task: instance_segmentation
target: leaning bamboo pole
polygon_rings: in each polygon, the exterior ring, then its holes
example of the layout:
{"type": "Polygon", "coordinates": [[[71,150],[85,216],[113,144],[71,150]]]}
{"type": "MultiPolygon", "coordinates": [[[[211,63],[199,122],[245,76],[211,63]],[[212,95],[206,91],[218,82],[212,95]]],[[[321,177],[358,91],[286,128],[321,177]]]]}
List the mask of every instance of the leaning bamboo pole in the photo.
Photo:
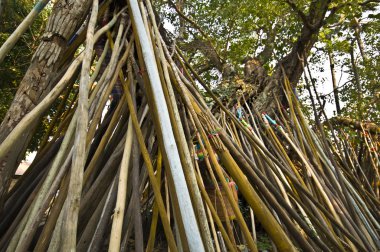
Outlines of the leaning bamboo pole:
{"type": "Polygon", "coordinates": [[[94,45],[94,35],[98,12],[98,0],[94,0],[92,6],[91,14],[87,31],[86,40],[86,46],[81,73],[79,91],[77,124],[76,128],[77,132],[74,142],[74,151],[72,165],[70,175],[70,181],[68,194],[65,211],[64,222],[64,227],[62,234],[64,241],[62,248],[62,251],[74,251],[76,247],[77,233],[78,217],[83,184],[83,172],[86,160],[86,138],[88,126],[89,110],[88,94],[89,94],[88,86],[90,79],[89,73],[91,64],[94,45]]]}
{"type": "Polygon", "coordinates": [[[168,50],[161,42],[161,37],[156,22],[150,0],[148,0],[147,5],[148,13],[151,19],[154,33],[158,47],[158,52],[156,56],[161,59],[162,70],[164,75],[163,82],[167,84],[163,86],[165,95],[167,99],[168,104],[171,104],[172,110],[171,117],[174,133],[177,140],[181,158],[184,163],[184,173],[187,183],[198,221],[201,234],[205,245],[206,251],[214,251],[212,244],[210,232],[206,217],[206,213],[201,199],[201,195],[197,185],[194,167],[193,168],[189,149],[185,147],[186,145],[186,139],[182,123],[180,119],[178,108],[176,104],[175,95],[173,88],[170,82],[170,78],[168,69],[169,65],[165,58],[164,50],[168,50]]]}
{"type": "Polygon", "coordinates": [[[50,0],[41,0],[36,3],[36,4],[29,14],[28,14],[22,22],[6,41],[4,43],[0,48],[0,63],[1,63],[20,38],[31,25],[49,1],[50,0]]]}
{"type": "MultiPolygon", "coordinates": [[[[194,70],[178,49],[171,54],[157,27],[152,5],[147,1],[136,3],[131,23],[124,6],[112,7],[100,13],[98,19],[107,25],[93,30],[97,48],[104,48],[94,56],[88,52],[67,63],[70,67],[58,82],[59,92],[55,88],[44,101],[42,110],[38,107],[25,117],[29,120],[39,117],[52,105],[56,96],[64,93],[68,100],[62,102],[33,164],[6,196],[4,212],[0,212],[0,230],[4,232],[0,240],[0,251],[59,251],[68,248],[79,251],[100,251],[107,247],[109,251],[177,250],[238,251],[242,246],[256,252],[260,250],[259,236],[267,234],[273,243],[272,247],[281,251],[303,250],[308,251],[375,251],[380,248],[379,230],[378,169],[378,139],[369,131],[362,129],[363,146],[362,155],[355,151],[356,145],[343,129],[329,133],[312,130],[285,78],[283,90],[289,105],[289,110],[282,109],[278,99],[279,110],[260,114],[249,104],[249,94],[236,98],[236,104],[223,103],[194,70]],[[83,173],[83,179],[78,176],[83,188],[70,186],[75,138],[80,107],[83,101],[83,91],[77,98],[80,66],[87,80],[89,110],[87,130],[82,136],[85,143],[85,158],[77,172],[83,173]],[[197,86],[197,82],[203,85],[217,106],[209,109],[197,86]],[[73,190],[81,193],[78,212],[68,209],[73,190]],[[68,213],[77,216],[77,226],[64,220],[68,213]],[[178,184],[187,191],[187,205],[178,190],[178,184]],[[65,224],[74,228],[74,233],[65,236],[65,224]],[[246,220],[249,213],[244,209],[253,209],[254,221],[246,220]],[[183,214],[190,211],[193,219],[183,214]],[[229,221],[232,213],[235,219],[233,223],[229,221]],[[138,26],[136,14],[141,16],[138,26]],[[171,138],[169,150],[167,135],[171,138]],[[216,188],[211,194],[209,188],[216,188]],[[166,112],[163,120],[163,107],[166,112]]],[[[27,127],[20,125],[15,128],[15,139],[27,131],[27,127]]],[[[0,145],[0,150],[10,151],[13,146],[7,142],[0,145]]],[[[74,42],[71,50],[76,50],[83,39],[74,42]]],[[[85,34],[84,28],[79,28],[81,34],[85,34]]],[[[90,23],[85,29],[92,29],[90,23]]]]}
{"type": "Polygon", "coordinates": [[[129,162],[130,164],[131,151],[133,136],[132,121],[133,120],[129,119],[127,137],[125,144],[122,161],[121,162],[120,172],[118,184],[118,192],[116,204],[115,209],[115,213],[113,217],[112,229],[110,237],[111,237],[110,243],[108,251],[120,251],[121,235],[125,208],[126,198],[126,191],[128,182],[129,162]]]}
{"type": "Polygon", "coordinates": [[[157,108],[161,107],[158,116],[163,136],[163,143],[166,153],[170,153],[171,157],[168,161],[177,195],[181,214],[185,229],[186,235],[189,245],[191,251],[203,251],[204,247],[198,227],[193,208],[191,202],[184,175],[181,169],[181,164],[177,147],[172,130],[170,126],[170,120],[157,68],[154,62],[155,57],[152,51],[143,22],[139,7],[137,1],[133,0],[129,0],[131,15],[133,19],[133,24],[139,38],[139,41],[146,66],[147,73],[150,81],[155,104],[157,108]]]}

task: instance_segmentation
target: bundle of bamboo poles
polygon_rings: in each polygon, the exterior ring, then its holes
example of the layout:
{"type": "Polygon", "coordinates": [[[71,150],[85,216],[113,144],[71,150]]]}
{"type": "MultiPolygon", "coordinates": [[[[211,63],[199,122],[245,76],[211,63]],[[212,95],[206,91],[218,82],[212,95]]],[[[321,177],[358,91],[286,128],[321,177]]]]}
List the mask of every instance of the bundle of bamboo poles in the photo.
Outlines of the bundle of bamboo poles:
{"type": "Polygon", "coordinates": [[[78,54],[56,86],[42,102],[23,119],[0,146],[0,157],[12,148],[12,143],[21,137],[29,122],[43,114],[60,95],[60,104],[32,165],[9,191],[0,219],[0,251],[148,251],[168,249],[172,251],[237,251],[244,247],[251,251],[258,251],[257,228],[261,227],[273,243],[273,250],[286,251],[375,251],[380,249],[379,158],[379,141],[363,129],[365,143],[361,154],[366,161],[359,162],[354,146],[343,130],[311,130],[285,76],[283,89],[289,108],[259,113],[242,96],[234,109],[226,108],[197,74],[177,48],[170,51],[160,35],[150,1],[128,0],[128,7],[116,12],[110,23],[102,28],[97,28],[98,4],[95,0],[89,15],[84,51],[78,54]],[[200,94],[198,85],[202,85],[218,106],[211,111],[200,94]],[[107,38],[101,55],[94,57],[94,44],[103,35],[107,38]],[[241,199],[249,207],[250,215],[242,214],[241,199]],[[111,94],[118,84],[123,90],[120,96],[111,94]],[[210,186],[214,195],[210,195],[210,186]]]}

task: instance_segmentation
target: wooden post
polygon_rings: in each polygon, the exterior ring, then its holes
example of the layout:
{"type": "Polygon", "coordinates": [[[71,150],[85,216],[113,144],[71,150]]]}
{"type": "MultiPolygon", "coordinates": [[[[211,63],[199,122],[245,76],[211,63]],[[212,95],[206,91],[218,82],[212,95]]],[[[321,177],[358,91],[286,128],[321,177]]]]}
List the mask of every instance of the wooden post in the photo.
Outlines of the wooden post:
{"type": "Polygon", "coordinates": [[[133,21],[134,29],[138,36],[144,60],[146,65],[148,77],[150,81],[155,104],[158,110],[158,118],[162,134],[163,143],[166,153],[170,153],[170,158],[168,158],[169,165],[173,179],[174,185],[178,199],[180,213],[184,224],[186,237],[189,245],[190,251],[205,251],[197,223],[187,187],[186,182],[182,168],[178,150],[171,125],[167,106],[163,92],[154,54],[152,51],[142,18],[138,4],[136,0],[129,0],[130,11],[133,21]]]}

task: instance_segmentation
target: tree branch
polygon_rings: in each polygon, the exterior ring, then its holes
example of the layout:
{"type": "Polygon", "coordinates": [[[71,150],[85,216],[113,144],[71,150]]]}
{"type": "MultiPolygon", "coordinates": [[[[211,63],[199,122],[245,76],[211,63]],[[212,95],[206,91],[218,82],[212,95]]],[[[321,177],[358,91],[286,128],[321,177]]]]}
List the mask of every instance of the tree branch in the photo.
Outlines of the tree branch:
{"type": "Polygon", "coordinates": [[[369,0],[365,1],[361,3],[358,4],[362,6],[369,4],[370,3],[380,3],[380,0],[369,0]]]}
{"type": "Polygon", "coordinates": [[[343,117],[334,117],[330,119],[328,120],[330,120],[332,124],[336,125],[340,124],[341,125],[353,127],[355,129],[363,130],[362,129],[362,128],[373,134],[380,133],[380,126],[374,123],[370,122],[365,122],[355,121],[354,119],[343,117]]]}
{"type": "MultiPolygon", "coordinates": [[[[330,13],[326,19],[325,18],[325,23],[331,18],[333,17],[335,13],[344,7],[348,6],[352,6],[355,4],[351,2],[347,2],[336,6],[330,9],[329,8],[330,13]]],[[[358,3],[358,5],[363,6],[365,6],[371,3],[380,3],[380,0],[367,0],[360,3],[358,3]]]]}
{"type": "Polygon", "coordinates": [[[206,41],[199,38],[194,38],[194,40],[188,43],[185,43],[180,46],[182,50],[189,51],[194,51],[198,50],[208,59],[209,63],[216,67],[221,73],[223,68],[223,63],[220,58],[217,51],[216,50],[209,41],[206,41]]]}
{"type": "Polygon", "coordinates": [[[215,46],[210,38],[196,22],[190,18],[185,15],[172,0],[167,0],[167,1],[171,7],[172,6],[176,11],[179,16],[189,23],[190,23],[190,25],[201,33],[201,34],[207,41],[213,49],[217,54],[218,59],[220,62],[224,62],[222,58],[220,56],[215,46]]]}
{"type": "Polygon", "coordinates": [[[275,24],[274,28],[266,32],[267,36],[267,37],[264,49],[262,52],[260,52],[257,58],[259,59],[262,65],[266,64],[270,59],[271,55],[272,56],[275,46],[275,44],[274,44],[277,33],[278,27],[279,27],[278,23],[276,24],[275,24]]]}
{"type": "Polygon", "coordinates": [[[312,25],[310,23],[308,18],[304,12],[300,10],[297,6],[293,1],[294,0],[285,0],[285,1],[298,15],[304,24],[310,28],[311,29],[312,29],[312,25]]]}

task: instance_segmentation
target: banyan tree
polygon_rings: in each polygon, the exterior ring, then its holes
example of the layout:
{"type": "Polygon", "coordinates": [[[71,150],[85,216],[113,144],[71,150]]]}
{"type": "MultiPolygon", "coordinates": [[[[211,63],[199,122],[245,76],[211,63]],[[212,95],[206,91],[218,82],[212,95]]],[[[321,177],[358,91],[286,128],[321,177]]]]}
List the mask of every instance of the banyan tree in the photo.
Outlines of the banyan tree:
{"type": "MultiPolygon", "coordinates": [[[[238,81],[240,87],[233,97],[220,97],[193,67],[182,50],[162,27],[160,18],[149,0],[136,1],[58,0],[54,4],[39,45],[0,128],[0,251],[252,251],[262,250],[259,240],[265,235],[272,251],[376,251],[380,249],[379,158],[379,127],[342,118],[330,120],[323,116],[311,126],[294,91],[304,71],[307,58],[328,15],[333,15],[338,5],[329,0],[311,1],[307,14],[299,13],[304,23],[288,55],[278,61],[270,76],[263,67],[266,49],[258,57],[245,59],[244,77],[238,81]],[[36,157],[25,173],[16,179],[14,174],[39,124],[53,106],[55,112],[49,115],[49,127],[40,141],[36,157]],[[362,144],[359,153],[351,136],[336,128],[336,124],[356,127],[352,131],[361,136],[362,144]],[[213,102],[205,102],[204,94],[213,102]]],[[[1,61],[48,1],[40,0],[25,20],[0,49],[1,61]]],[[[212,65],[220,70],[224,76],[232,76],[229,65],[217,56],[211,42],[202,43],[212,65]]],[[[184,21],[197,25],[170,1],[184,21]]],[[[296,4],[291,0],[285,2],[298,11],[296,4]]]]}

